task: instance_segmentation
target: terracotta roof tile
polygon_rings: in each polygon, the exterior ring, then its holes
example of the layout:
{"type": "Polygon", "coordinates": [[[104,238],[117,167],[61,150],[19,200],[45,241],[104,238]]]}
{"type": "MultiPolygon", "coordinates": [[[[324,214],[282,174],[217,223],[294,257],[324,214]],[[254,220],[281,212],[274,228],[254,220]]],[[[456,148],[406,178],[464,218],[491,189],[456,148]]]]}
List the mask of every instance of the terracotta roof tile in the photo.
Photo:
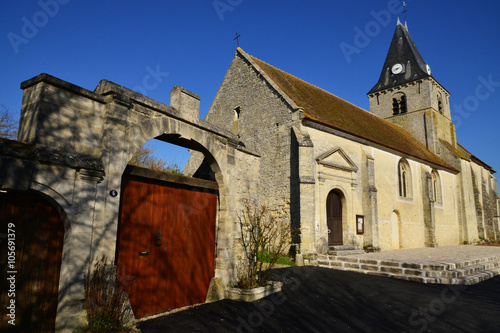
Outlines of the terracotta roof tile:
{"type": "Polygon", "coordinates": [[[459,172],[427,149],[401,128],[324,90],[291,75],[254,57],[247,55],[243,50],[237,49],[243,56],[249,58],[297,105],[303,108],[305,117],[311,120],[371,142],[433,164],[455,172],[459,172]]]}

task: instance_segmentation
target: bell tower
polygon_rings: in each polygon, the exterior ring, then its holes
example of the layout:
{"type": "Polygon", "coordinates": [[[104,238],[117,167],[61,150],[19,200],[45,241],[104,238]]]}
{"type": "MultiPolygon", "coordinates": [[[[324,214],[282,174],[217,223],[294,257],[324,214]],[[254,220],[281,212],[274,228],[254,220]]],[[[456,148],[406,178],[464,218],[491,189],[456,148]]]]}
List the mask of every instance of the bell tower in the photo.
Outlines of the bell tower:
{"type": "Polygon", "coordinates": [[[430,65],[426,64],[410,36],[406,25],[401,24],[398,17],[397,24],[381,74],[377,83],[367,94],[370,101],[370,112],[401,127],[434,153],[440,153],[440,141],[443,140],[456,147],[455,127],[452,123],[449,100],[450,93],[431,75],[430,65]]]}

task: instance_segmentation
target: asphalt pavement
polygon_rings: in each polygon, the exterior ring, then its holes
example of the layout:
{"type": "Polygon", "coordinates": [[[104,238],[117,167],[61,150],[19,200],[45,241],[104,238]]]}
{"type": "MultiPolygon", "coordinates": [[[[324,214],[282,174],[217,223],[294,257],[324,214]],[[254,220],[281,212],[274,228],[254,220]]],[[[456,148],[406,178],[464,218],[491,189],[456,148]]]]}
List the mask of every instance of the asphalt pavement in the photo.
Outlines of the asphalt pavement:
{"type": "Polygon", "coordinates": [[[284,282],[283,291],[253,303],[248,303],[226,300],[196,306],[183,311],[140,322],[137,326],[142,333],[161,332],[351,332],[500,332],[500,276],[472,286],[457,286],[426,284],[390,278],[309,266],[275,269],[270,274],[270,279],[284,282]]]}

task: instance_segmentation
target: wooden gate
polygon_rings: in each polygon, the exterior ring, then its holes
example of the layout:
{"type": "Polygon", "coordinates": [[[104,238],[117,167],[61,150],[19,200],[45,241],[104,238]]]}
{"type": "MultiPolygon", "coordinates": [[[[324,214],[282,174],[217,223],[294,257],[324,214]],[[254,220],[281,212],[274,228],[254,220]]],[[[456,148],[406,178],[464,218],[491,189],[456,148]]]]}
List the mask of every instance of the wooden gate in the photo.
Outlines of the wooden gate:
{"type": "Polygon", "coordinates": [[[59,281],[64,235],[64,227],[58,211],[40,195],[29,192],[10,192],[0,192],[0,223],[2,228],[0,242],[1,264],[1,305],[4,313],[0,322],[0,332],[54,332],[58,298],[59,281]],[[15,327],[9,324],[10,317],[5,315],[11,311],[5,312],[12,299],[15,299],[15,327]],[[13,264],[11,253],[15,252],[15,259],[13,264]],[[11,285],[10,281],[16,282],[11,285]]]}
{"type": "Polygon", "coordinates": [[[327,200],[327,225],[330,230],[329,237],[329,245],[343,245],[342,215],[342,204],[340,195],[336,192],[332,190],[328,195],[327,200]]]}
{"type": "Polygon", "coordinates": [[[143,177],[136,174],[154,174],[148,170],[135,168],[135,175],[123,175],[122,182],[121,207],[117,253],[117,270],[120,278],[130,281],[126,288],[136,318],[163,312],[184,306],[205,302],[210,280],[214,275],[217,198],[216,183],[193,180],[186,177],[162,175],[154,175],[177,183],[143,177]],[[178,183],[179,182],[210,185],[211,189],[178,183]]]}

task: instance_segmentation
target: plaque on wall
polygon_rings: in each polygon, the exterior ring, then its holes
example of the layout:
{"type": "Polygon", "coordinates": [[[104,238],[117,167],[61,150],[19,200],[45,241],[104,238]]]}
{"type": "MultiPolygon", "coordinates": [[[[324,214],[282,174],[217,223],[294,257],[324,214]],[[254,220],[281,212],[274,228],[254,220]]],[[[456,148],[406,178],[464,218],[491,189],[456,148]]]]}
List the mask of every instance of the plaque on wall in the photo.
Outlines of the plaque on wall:
{"type": "Polygon", "coordinates": [[[356,220],[357,234],[359,235],[364,234],[364,216],[358,215],[356,215],[356,220]]]}

